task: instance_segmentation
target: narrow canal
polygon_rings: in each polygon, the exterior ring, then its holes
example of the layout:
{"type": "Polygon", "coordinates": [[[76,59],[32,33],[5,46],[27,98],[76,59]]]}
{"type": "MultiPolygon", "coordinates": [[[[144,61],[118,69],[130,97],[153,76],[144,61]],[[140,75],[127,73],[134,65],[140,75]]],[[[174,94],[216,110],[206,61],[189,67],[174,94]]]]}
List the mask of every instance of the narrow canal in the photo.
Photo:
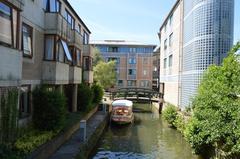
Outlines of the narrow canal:
{"type": "Polygon", "coordinates": [[[180,133],[173,129],[169,128],[166,122],[162,120],[161,116],[156,113],[135,113],[135,119],[134,124],[123,126],[109,126],[98,143],[94,151],[90,157],[90,159],[153,159],[199,159],[199,157],[192,154],[190,146],[185,140],[180,133]]]}

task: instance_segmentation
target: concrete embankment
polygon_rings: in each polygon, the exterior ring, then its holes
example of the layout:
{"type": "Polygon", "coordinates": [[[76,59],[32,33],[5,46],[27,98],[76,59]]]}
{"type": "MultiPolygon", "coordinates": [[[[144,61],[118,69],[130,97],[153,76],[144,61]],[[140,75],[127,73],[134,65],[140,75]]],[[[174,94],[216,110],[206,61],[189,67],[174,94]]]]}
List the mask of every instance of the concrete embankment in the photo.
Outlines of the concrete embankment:
{"type": "Polygon", "coordinates": [[[90,118],[89,119],[86,124],[86,140],[82,142],[83,131],[82,133],[81,129],[77,130],[75,134],[72,136],[70,140],[69,140],[54,153],[50,158],[51,159],[60,159],[75,158],[84,159],[88,157],[88,156],[95,146],[97,142],[101,136],[108,122],[108,113],[102,112],[103,111],[98,111],[90,118]]]}

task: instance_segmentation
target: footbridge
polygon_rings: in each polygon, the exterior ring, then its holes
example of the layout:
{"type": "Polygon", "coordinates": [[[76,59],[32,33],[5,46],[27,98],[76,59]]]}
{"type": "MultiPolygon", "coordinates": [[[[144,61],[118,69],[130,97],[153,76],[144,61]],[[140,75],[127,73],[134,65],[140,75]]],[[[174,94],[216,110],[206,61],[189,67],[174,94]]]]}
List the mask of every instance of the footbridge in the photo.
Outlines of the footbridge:
{"type": "Polygon", "coordinates": [[[117,99],[126,99],[140,101],[158,102],[159,102],[159,98],[160,100],[163,96],[163,94],[148,88],[129,87],[128,87],[124,88],[120,88],[115,90],[111,92],[112,98],[112,99],[116,100],[117,99]]]}

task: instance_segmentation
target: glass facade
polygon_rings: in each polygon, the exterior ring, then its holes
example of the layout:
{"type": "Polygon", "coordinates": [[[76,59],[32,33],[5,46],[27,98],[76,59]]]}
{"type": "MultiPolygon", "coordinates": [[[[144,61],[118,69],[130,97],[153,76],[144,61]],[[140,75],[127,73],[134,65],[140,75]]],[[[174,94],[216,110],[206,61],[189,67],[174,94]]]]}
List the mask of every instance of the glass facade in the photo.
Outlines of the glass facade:
{"type": "Polygon", "coordinates": [[[207,69],[209,65],[214,64],[220,65],[223,59],[227,54],[231,47],[233,42],[233,32],[234,4],[234,0],[184,0],[184,5],[183,48],[183,62],[181,78],[181,83],[182,87],[181,92],[180,106],[184,107],[189,105],[191,97],[196,94],[202,75],[203,71],[207,69]]]}

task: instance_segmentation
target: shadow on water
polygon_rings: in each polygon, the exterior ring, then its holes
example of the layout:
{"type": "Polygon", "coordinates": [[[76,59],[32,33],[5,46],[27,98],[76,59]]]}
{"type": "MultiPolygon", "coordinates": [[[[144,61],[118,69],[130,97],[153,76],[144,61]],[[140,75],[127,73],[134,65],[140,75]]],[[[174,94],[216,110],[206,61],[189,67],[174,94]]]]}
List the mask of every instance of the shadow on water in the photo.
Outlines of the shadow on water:
{"type": "Polygon", "coordinates": [[[180,133],[175,130],[168,127],[167,123],[164,122],[159,114],[149,113],[135,113],[135,119],[133,124],[120,126],[114,125],[107,127],[105,132],[100,140],[97,145],[94,151],[90,157],[90,159],[152,159],[199,159],[199,157],[192,154],[191,149],[189,145],[185,140],[180,133]]]}

